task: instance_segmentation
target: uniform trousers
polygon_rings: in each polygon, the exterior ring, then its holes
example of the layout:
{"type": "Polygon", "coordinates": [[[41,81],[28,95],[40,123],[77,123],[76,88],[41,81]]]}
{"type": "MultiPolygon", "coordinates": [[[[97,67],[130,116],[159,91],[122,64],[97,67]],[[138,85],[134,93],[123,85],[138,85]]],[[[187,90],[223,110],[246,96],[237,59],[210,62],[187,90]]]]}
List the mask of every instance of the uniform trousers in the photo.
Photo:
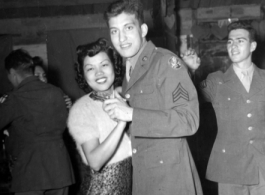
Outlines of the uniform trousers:
{"type": "Polygon", "coordinates": [[[15,193],[15,195],[68,195],[68,193],[69,187],[63,187],[65,188],[55,189],[45,190],[39,191],[35,191],[23,192],[15,193]]]}
{"type": "Polygon", "coordinates": [[[259,173],[259,184],[255,185],[244,185],[230,184],[218,183],[218,189],[219,195],[265,195],[265,182],[264,177],[261,172],[260,170],[259,173]]]}

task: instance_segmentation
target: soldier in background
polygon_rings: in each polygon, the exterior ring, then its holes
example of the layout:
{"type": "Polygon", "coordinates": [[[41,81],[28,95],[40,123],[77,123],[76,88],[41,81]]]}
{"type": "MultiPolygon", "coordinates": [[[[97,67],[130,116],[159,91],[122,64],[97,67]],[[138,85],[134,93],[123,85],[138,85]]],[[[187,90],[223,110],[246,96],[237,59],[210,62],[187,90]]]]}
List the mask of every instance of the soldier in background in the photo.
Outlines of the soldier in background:
{"type": "Polygon", "coordinates": [[[11,192],[21,195],[31,195],[48,194],[64,195],[68,194],[68,186],[74,183],[74,179],[71,162],[63,140],[63,133],[66,127],[66,120],[68,114],[63,97],[63,92],[58,88],[52,85],[40,81],[33,73],[33,64],[31,56],[23,50],[19,49],[11,52],[5,59],[5,67],[7,71],[8,78],[14,87],[13,91],[9,93],[7,98],[0,105],[0,129],[4,129],[8,124],[9,140],[12,144],[7,148],[9,153],[14,161],[12,168],[12,175],[11,192]]]}

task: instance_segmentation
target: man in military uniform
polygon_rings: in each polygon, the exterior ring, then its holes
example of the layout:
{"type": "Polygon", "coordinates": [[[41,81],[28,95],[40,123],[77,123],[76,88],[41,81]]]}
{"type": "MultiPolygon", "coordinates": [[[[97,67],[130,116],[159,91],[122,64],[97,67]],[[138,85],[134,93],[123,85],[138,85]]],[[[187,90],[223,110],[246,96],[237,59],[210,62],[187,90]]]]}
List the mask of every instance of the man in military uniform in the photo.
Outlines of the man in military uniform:
{"type": "MultiPolygon", "coordinates": [[[[232,62],[231,66],[224,73],[220,71],[208,75],[207,79],[201,83],[201,87],[206,99],[211,102],[215,110],[218,126],[218,133],[212,150],[207,169],[206,177],[210,180],[218,182],[219,195],[258,195],[265,194],[265,95],[265,71],[258,68],[252,61],[252,52],[256,49],[255,32],[253,28],[246,23],[240,21],[232,23],[228,27],[229,35],[227,45],[228,54],[232,62]]],[[[195,66],[191,68],[195,71],[198,67],[195,66]]]]}
{"type": "Polygon", "coordinates": [[[122,92],[131,107],[129,107],[125,102],[116,92],[116,99],[109,99],[104,102],[104,109],[109,114],[112,119],[131,122],[129,131],[131,135],[132,142],[133,186],[133,195],[166,195],[181,194],[189,195],[202,194],[201,186],[197,171],[185,137],[192,135],[197,131],[199,121],[198,102],[196,90],[192,83],[185,66],[182,61],[173,53],[165,49],[158,48],[150,41],[147,42],[145,37],[148,30],[147,24],[143,23],[143,8],[140,1],[125,1],[118,1],[110,5],[105,15],[110,31],[111,40],[115,48],[126,60],[126,76],[123,83],[122,92]]]}
{"type": "Polygon", "coordinates": [[[9,153],[14,161],[12,168],[12,175],[11,192],[20,195],[68,195],[68,186],[74,183],[74,179],[71,162],[63,140],[63,133],[66,127],[67,112],[63,96],[63,92],[58,88],[49,84],[40,81],[33,73],[33,64],[31,56],[23,50],[15,50],[8,55],[5,60],[5,67],[8,74],[8,78],[14,87],[14,89],[0,104],[0,129],[4,129],[8,124],[9,140],[7,147],[9,153]]]}

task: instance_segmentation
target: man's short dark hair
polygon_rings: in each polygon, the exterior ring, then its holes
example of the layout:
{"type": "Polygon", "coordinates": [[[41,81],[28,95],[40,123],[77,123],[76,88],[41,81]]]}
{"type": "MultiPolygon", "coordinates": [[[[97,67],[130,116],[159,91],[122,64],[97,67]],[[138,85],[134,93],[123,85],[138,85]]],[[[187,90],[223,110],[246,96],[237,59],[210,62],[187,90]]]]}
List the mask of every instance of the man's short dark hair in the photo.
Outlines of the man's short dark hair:
{"type": "Polygon", "coordinates": [[[107,10],[104,15],[104,17],[108,25],[108,21],[113,17],[117,16],[122,13],[124,12],[126,13],[135,15],[135,17],[139,22],[140,26],[144,21],[143,10],[143,5],[141,1],[142,0],[119,0],[110,4],[107,10]]]}
{"type": "Polygon", "coordinates": [[[19,49],[12,51],[5,59],[5,68],[9,73],[11,68],[12,68],[17,71],[21,73],[33,73],[33,63],[32,58],[25,50],[21,49],[19,49]]]}
{"type": "Polygon", "coordinates": [[[253,28],[249,22],[245,21],[237,21],[235,22],[234,22],[228,25],[228,33],[229,33],[233,30],[242,29],[247,30],[249,33],[249,38],[251,42],[256,41],[256,32],[254,28],[253,28]]]}

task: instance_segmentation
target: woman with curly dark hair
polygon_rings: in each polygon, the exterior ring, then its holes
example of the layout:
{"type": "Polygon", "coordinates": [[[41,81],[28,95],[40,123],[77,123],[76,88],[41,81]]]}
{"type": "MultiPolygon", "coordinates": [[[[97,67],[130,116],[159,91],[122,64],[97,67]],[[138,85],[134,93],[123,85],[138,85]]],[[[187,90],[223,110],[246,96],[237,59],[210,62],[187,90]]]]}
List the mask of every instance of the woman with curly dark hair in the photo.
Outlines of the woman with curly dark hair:
{"type": "Polygon", "coordinates": [[[76,79],[80,88],[84,90],[87,94],[76,101],[70,111],[68,122],[69,131],[76,143],[78,151],[81,156],[83,162],[86,166],[87,172],[82,184],[81,191],[85,194],[93,195],[98,194],[102,195],[109,194],[131,195],[131,149],[130,138],[125,132],[126,122],[112,120],[104,111],[102,107],[104,99],[114,98],[114,87],[120,86],[123,78],[124,72],[121,58],[112,47],[108,45],[106,39],[100,39],[95,42],[77,47],[77,54],[78,62],[75,66],[77,76],[76,79]]]}

